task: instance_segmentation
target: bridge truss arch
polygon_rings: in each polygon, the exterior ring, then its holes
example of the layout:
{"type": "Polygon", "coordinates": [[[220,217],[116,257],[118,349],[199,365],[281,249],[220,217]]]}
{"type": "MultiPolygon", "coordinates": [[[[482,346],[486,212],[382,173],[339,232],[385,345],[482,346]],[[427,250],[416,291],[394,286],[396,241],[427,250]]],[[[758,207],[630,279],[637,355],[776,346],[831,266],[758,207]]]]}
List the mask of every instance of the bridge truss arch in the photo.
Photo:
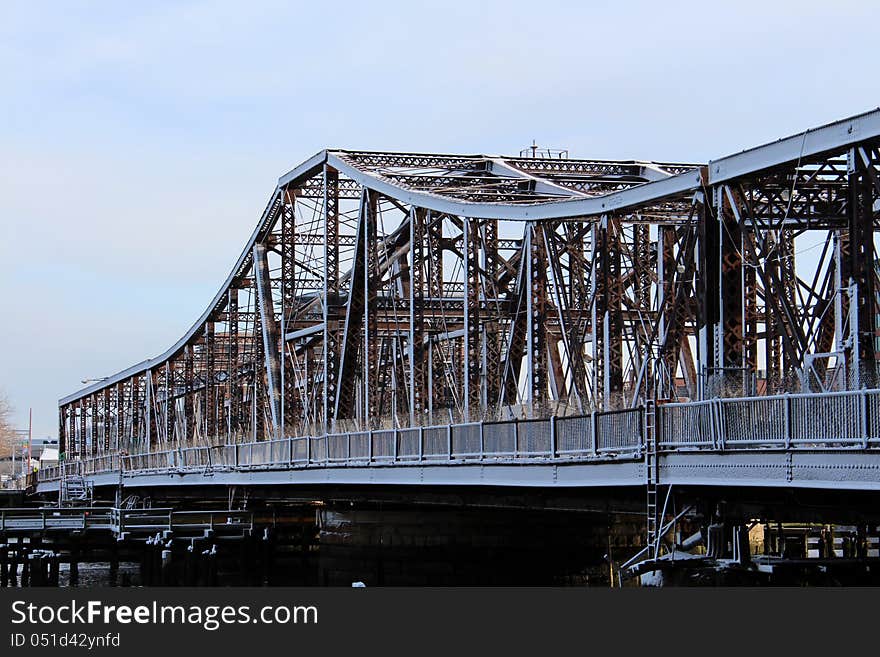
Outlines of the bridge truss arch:
{"type": "Polygon", "coordinates": [[[59,400],[59,437],[68,457],[346,431],[569,415],[632,407],[649,400],[698,400],[716,396],[857,388],[875,384],[877,292],[874,239],[880,207],[880,109],[704,164],[324,150],[281,177],[227,280],[188,332],[165,352],[59,400]]]}

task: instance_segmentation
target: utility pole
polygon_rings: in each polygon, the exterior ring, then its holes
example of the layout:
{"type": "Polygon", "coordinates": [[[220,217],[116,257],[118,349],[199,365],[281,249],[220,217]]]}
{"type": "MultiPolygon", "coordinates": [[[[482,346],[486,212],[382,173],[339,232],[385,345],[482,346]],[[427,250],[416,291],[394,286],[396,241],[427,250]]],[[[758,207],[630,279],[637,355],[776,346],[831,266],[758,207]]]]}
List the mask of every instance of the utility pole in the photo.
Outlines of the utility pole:
{"type": "Polygon", "coordinates": [[[32,407],[30,407],[29,410],[28,443],[28,449],[27,453],[28,457],[26,472],[27,475],[31,472],[32,464],[32,407]]]}

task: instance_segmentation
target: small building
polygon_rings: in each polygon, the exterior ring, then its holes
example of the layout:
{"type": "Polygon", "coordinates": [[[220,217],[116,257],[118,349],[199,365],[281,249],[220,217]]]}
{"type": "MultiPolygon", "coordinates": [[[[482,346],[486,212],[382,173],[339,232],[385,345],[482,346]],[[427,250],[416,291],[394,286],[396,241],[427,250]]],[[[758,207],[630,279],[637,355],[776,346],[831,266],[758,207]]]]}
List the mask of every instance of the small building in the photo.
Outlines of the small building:
{"type": "Polygon", "coordinates": [[[46,447],[42,449],[39,460],[39,469],[57,466],[59,461],[59,452],[57,448],[46,447]]]}

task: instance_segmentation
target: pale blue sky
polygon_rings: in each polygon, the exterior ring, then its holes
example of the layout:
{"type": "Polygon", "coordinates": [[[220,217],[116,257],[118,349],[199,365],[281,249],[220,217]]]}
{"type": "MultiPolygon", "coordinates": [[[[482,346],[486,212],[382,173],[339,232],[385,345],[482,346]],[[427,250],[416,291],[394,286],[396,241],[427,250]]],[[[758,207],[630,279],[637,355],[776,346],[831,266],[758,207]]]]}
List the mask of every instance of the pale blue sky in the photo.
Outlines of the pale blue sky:
{"type": "Polygon", "coordinates": [[[880,81],[876,75],[878,8],[871,2],[736,2],[723,9],[704,2],[358,2],[1,2],[0,8],[0,292],[5,303],[0,330],[0,386],[15,404],[20,425],[33,405],[37,435],[57,433],[56,399],[79,388],[81,378],[105,376],[161,352],[180,336],[205,307],[241,249],[279,175],[323,147],[513,153],[531,142],[570,149],[572,156],[702,161],[880,105],[880,81]]]}

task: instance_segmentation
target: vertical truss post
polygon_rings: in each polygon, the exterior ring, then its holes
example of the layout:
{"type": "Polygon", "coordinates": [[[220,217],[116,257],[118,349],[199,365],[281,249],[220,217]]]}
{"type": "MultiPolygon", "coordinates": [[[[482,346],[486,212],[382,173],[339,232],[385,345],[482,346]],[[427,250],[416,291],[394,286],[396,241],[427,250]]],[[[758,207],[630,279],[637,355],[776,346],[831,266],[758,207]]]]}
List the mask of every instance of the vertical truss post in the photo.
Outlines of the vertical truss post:
{"type": "Polygon", "coordinates": [[[79,426],[78,453],[78,457],[83,460],[86,456],[86,439],[87,435],[86,428],[86,412],[85,399],[80,399],[78,404],[79,408],[79,426]]]}
{"type": "Polygon", "coordinates": [[[160,438],[158,428],[159,424],[158,411],[158,371],[150,369],[147,373],[146,386],[147,384],[147,427],[148,431],[147,438],[147,447],[148,451],[152,450],[154,446],[158,446],[160,442],[160,438]]]}
{"type": "Polygon", "coordinates": [[[59,422],[58,429],[59,454],[63,454],[66,450],[69,443],[67,430],[68,420],[68,406],[60,406],[58,418],[59,422]]]}
{"type": "Polygon", "coordinates": [[[253,248],[254,268],[254,275],[257,287],[259,312],[263,346],[263,360],[265,364],[266,376],[266,391],[273,437],[278,438],[280,427],[280,377],[279,348],[280,338],[276,320],[269,273],[269,267],[265,245],[258,243],[253,248]]]}
{"type": "Polygon", "coordinates": [[[571,387],[577,394],[579,406],[582,412],[585,403],[590,397],[590,385],[587,379],[586,357],[584,346],[591,323],[592,312],[590,295],[591,281],[591,273],[586,256],[585,234],[593,229],[591,224],[574,224],[567,222],[562,225],[565,233],[565,252],[568,263],[568,282],[566,303],[562,313],[564,321],[563,330],[567,331],[567,339],[571,387]]]}
{"type": "Polygon", "coordinates": [[[482,361],[480,308],[481,302],[481,292],[479,268],[480,262],[480,220],[463,218],[463,244],[465,295],[464,304],[464,315],[465,351],[463,361],[464,399],[464,411],[465,421],[471,421],[473,413],[480,413],[481,401],[481,370],[480,365],[482,361]]]}
{"type": "Polygon", "coordinates": [[[613,216],[603,215],[599,224],[595,226],[594,242],[595,246],[593,328],[594,360],[594,388],[597,405],[606,410],[620,407],[623,401],[623,354],[622,335],[623,327],[622,308],[623,284],[621,280],[621,249],[619,227],[613,216]]]}
{"type": "Polygon", "coordinates": [[[289,324],[292,319],[295,306],[295,269],[296,253],[295,249],[296,197],[290,189],[285,191],[286,201],[282,208],[282,228],[281,241],[282,245],[281,306],[280,354],[281,366],[281,423],[282,435],[288,435],[288,427],[295,422],[299,425],[299,420],[302,413],[302,402],[297,391],[292,359],[287,356],[285,335],[289,324]]]}
{"type": "Polygon", "coordinates": [[[140,428],[140,412],[139,387],[138,376],[134,375],[129,380],[130,395],[129,398],[130,410],[129,414],[130,418],[130,424],[127,439],[127,448],[132,451],[138,443],[140,428]]]}
{"type": "Polygon", "coordinates": [[[543,224],[534,223],[527,232],[527,278],[529,285],[527,300],[527,356],[529,399],[529,409],[532,416],[545,412],[548,382],[546,326],[547,316],[547,263],[543,224]]]}
{"type": "Polygon", "coordinates": [[[325,270],[323,280],[323,420],[327,432],[333,429],[331,420],[335,415],[339,392],[339,378],[340,354],[338,319],[339,295],[339,230],[338,207],[338,172],[325,164],[323,185],[324,219],[324,258],[325,270]]]}
{"type": "Polygon", "coordinates": [[[874,184],[871,174],[877,175],[873,170],[873,164],[863,148],[853,147],[848,153],[848,184],[849,194],[847,208],[849,251],[842,284],[854,286],[857,309],[852,315],[856,320],[856,326],[852,327],[855,343],[847,354],[848,365],[858,362],[858,366],[851,376],[851,385],[857,388],[863,383],[868,386],[876,385],[876,295],[875,284],[876,258],[873,238],[874,184]]]}
{"type": "Polygon", "coordinates": [[[424,316],[424,245],[426,210],[412,207],[409,212],[410,246],[409,326],[408,353],[410,379],[409,383],[410,401],[410,426],[421,425],[426,407],[427,396],[431,393],[427,388],[425,365],[426,367],[426,355],[424,316]]]}
{"type": "Polygon", "coordinates": [[[176,406],[175,389],[175,367],[173,361],[170,360],[165,363],[164,397],[165,419],[164,436],[169,448],[174,441],[175,437],[176,414],[175,411],[176,406]]]}
{"type": "MultiPolygon", "coordinates": [[[[445,247],[443,232],[444,216],[428,211],[426,217],[426,221],[428,252],[428,294],[433,303],[442,304],[444,295],[443,251],[445,247]]],[[[433,416],[436,411],[448,405],[447,385],[444,373],[445,369],[443,354],[443,344],[438,342],[429,344],[430,363],[429,406],[433,424],[433,416]]]]}
{"type": "MultiPolygon", "coordinates": [[[[791,230],[782,229],[778,235],[779,244],[778,295],[784,308],[788,309],[787,313],[792,313],[797,306],[797,281],[795,269],[795,251],[794,236],[791,230]]],[[[786,381],[792,380],[795,374],[802,366],[801,357],[795,355],[795,350],[789,344],[789,348],[783,350],[783,375],[786,381]]],[[[786,320],[786,313],[781,313],[778,319],[778,327],[784,343],[790,343],[793,335],[800,332],[795,321],[786,320]],[[790,323],[791,329],[785,330],[790,323]]]]}
{"type": "Polygon", "coordinates": [[[78,442],[77,438],[78,428],[77,423],[76,408],[74,404],[69,404],[67,408],[68,420],[68,432],[69,444],[67,448],[67,458],[74,458],[78,453],[78,442]]]}
{"type": "Polygon", "coordinates": [[[68,418],[68,432],[69,444],[66,451],[67,453],[67,458],[71,458],[75,457],[79,450],[77,437],[78,429],[77,425],[76,408],[74,404],[70,404],[67,408],[68,418]]]}
{"type": "MultiPolygon", "coordinates": [[[[748,260],[743,269],[743,297],[742,304],[744,317],[743,322],[743,366],[748,372],[755,373],[758,368],[758,310],[757,273],[755,267],[758,263],[758,256],[756,252],[754,235],[749,239],[743,238],[742,243],[742,257],[748,260]]],[[[752,231],[757,230],[753,226],[752,231]]],[[[744,231],[749,229],[743,228],[744,231]]]]}
{"type": "MultiPolygon", "coordinates": [[[[651,358],[653,347],[649,340],[649,331],[647,327],[651,313],[652,264],[655,259],[652,249],[649,224],[644,223],[633,224],[633,235],[632,266],[634,270],[634,298],[638,315],[634,335],[636,343],[633,353],[635,363],[632,372],[636,375],[641,372],[641,381],[633,379],[634,396],[638,397],[640,393],[639,388],[644,390],[645,398],[653,394],[653,372],[654,366],[651,358]]],[[[659,252],[655,258],[659,260],[659,252]]]]}
{"type": "Polygon", "coordinates": [[[99,415],[98,410],[99,405],[97,393],[93,393],[89,399],[89,403],[91,420],[90,443],[90,455],[95,456],[98,450],[98,446],[100,442],[98,432],[98,419],[99,415]]]}
{"type": "Polygon", "coordinates": [[[358,378],[358,354],[363,344],[363,333],[367,314],[364,310],[368,304],[368,286],[369,269],[368,265],[369,241],[369,204],[368,191],[363,189],[359,209],[358,226],[351,272],[350,289],[346,306],[343,331],[339,351],[339,371],[337,379],[335,404],[331,420],[348,419],[356,417],[356,386],[358,378]]]}
{"type": "MultiPolygon", "coordinates": [[[[771,394],[781,388],[782,382],[781,369],[780,369],[782,354],[780,331],[780,323],[773,309],[773,305],[768,297],[770,290],[765,286],[763,295],[764,299],[765,355],[767,393],[771,394]]],[[[778,231],[769,231],[766,238],[767,252],[771,257],[766,258],[763,264],[768,280],[775,280],[780,278],[779,269],[779,255],[781,251],[778,231]]]]}
{"type": "Polygon", "coordinates": [[[124,440],[125,420],[125,386],[123,381],[119,381],[116,385],[116,417],[115,428],[112,446],[114,450],[119,450],[124,440]]]}
{"type": "Polygon", "coordinates": [[[228,292],[227,313],[227,327],[229,346],[227,369],[227,394],[229,401],[229,421],[228,436],[230,440],[236,438],[242,426],[240,414],[241,400],[241,383],[239,375],[239,290],[235,287],[231,287],[228,292]]]}
{"type": "Polygon", "coordinates": [[[606,320],[605,325],[606,334],[605,341],[604,362],[606,400],[610,409],[623,407],[623,334],[624,330],[623,311],[624,284],[622,275],[621,258],[623,250],[623,228],[618,220],[611,214],[608,219],[606,238],[610,249],[605,260],[605,284],[607,292],[606,320]]]}
{"type": "Polygon", "coordinates": [[[711,396],[711,392],[707,387],[707,369],[715,366],[718,349],[716,335],[719,330],[720,314],[720,253],[721,235],[718,205],[721,194],[721,188],[717,187],[712,190],[712,200],[703,204],[698,229],[697,248],[700,274],[697,278],[697,297],[699,301],[698,332],[698,357],[701,367],[700,387],[699,394],[701,399],[711,396]]]}
{"type": "Polygon", "coordinates": [[[215,339],[214,322],[210,321],[204,325],[202,350],[203,366],[203,377],[204,381],[202,399],[203,424],[206,442],[212,440],[216,437],[215,387],[215,339]]]}
{"type": "MultiPolygon", "coordinates": [[[[228,417],[226,395],[227,386],[226,381],[221,379],[221,372],[226,372],[226,365],[228,361],[228,330],[218,336],[215,322],[215,338],[214,351],[215,373],[215,384],[214,388],[216,416],[215,417],[215,425],[218,439],[227,435],[228,417]]],[[[226,375],[228,380],[228,371],[226,375]]]]}
{"type": "Polygon", "coordinates": [[[658,229],[657,246],[658,251],[656,264],[657,274],[658,342],[661,346],[660,355],[663,365],[662,372],[658,373],[658,385],[654,395],[672,398],[676,397],[677,350],[675,345],[667,345],[667,333],[670,329],[670,315],[675,312],[672,302],[673,298],[673,286],[675,271],[674,249],[675,241],[675,231],[674,227],[660,225],[658,229]]]}
{"type": "Polygon", "coordinates": [[[185,445],[194,439],[195,433],[194,400],[194,363],[193,346],[189,344],[184,347],[183,355],[184,361],[184,381],[185,385],[184,398],[184,419],[183,434],[181,442],[185,445]]]}
{"type": "Polygon", "coordinates": [[[153,410],[153,396],[154,392],[152,384],[153,379],[151,370],[148,370],[144,378],[144,418],[145,444],[147,451],[152,451],[152,442],[155,438],[155,431],[154,427],[155,421],[155,414],[153,410]]]}
{"type": "Polygon", "coordinates": [[[739,370],[743,367],[743,291],[742,232],[738,217],[737,201],[730,187],[725,184],[719,188],[716,205],[719,227],[719,259],[716,266],[719,272],[719,320],[716,330],[718,350],[716,354],[716,367],[721,374],[721,380],[726,384],[728,379],[724,374],[728,369],[739,370]]]}
{"type": "Polygon", "coordinates": [[[376,377],[380,369],[380,348],[378,330],[377,304],[380,281],[378,275],[378,241],[377,237],[378,219],[378,197],[376,193],[367,191],[365,234],[364,246],[365,250],[364,259],[365,263],[364,278],[365,301],[363,322],[364,392],[365,405],[363,419],[365,424],[369,424],[380,415],[381,391],[376,377]]]}
{"type": "Polygon", "coordinates": [[[519,399],[519,387],[522,361],[527,352],[527,341],[530,289],[529,266],[529,246],[531,231],[530,225],[526,224],[524,230],[522,243],[520,250],[519,264],[514,292],[512,296],[514,307],[512,320],[510,325],[502,376],[502,391],[500,396],[503,404],[510,406],[516,404],[519,399]]]}
{"type": "Polygon", "coordinates": [[[102,451],[107,452],[110,448],[112,427],[111,429],[110,415],[111,401],[111,392],[112,388],[108,386],[103,391],[102,416],[103,421],[102,428],[102,451]]]}
{"type": "Polygon", "coordinates": [[[486,301],[486,316],[483,322],[484,355],[483,362],[484,392],[483,391],[484,411],[498,403],[501,385],[501,351],[499,339],[500,317],[500,312],[497,308],[498,301],[503,295],[498,282],[495,277],[499,275],[498,268],[500,263],[498,237],[498,219],[489,219],[484,221],[483,229],[484,233],[483,245],[484,249],[484,269],[492,279],[488,283],[489,287],[484,297],[492,296],[492,302],[486,301]]]}
{"type": "Polygon", "coordinates": [[[87,401],[89,420],[87,452],[87,456],[91,457],[95,455],[97,451],[97,446],[99,442],[98,431],[98,395],[94,393],[88,396],[87,401]]]}

